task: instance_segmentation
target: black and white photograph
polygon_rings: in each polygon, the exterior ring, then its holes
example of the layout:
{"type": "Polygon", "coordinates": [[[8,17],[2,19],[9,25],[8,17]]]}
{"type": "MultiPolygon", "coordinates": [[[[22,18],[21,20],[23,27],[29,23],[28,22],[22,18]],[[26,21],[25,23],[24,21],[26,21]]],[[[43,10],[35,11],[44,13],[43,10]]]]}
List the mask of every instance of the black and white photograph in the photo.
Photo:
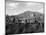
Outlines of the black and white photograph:
{"type": "Polygon", "coordinates": [[[22,1],[10,0],[5,0],[5,35],[9,35],[18,34],[27,34],[40,33],[44,33],[44,13],[45,15],[44,8],[44,2],[39,2],[27,1],[22,1]]]}

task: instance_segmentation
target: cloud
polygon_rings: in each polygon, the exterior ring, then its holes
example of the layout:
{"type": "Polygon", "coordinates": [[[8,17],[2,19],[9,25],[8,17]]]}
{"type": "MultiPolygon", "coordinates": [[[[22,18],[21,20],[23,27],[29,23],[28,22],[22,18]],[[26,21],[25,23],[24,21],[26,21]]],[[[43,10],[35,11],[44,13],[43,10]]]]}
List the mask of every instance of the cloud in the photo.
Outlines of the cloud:
{"type": "Polygon", "coordinates": [[[37,3],[32,3],[28,2],[30,3],[26,3],[27,10],[29,8],[32,10],[41,10],[39,9],[43,8],[43,4],[37,3]]]}
{"type": "Polygon", "coordinates": [[[35,3],[29,2],[19,2],[11,1],[13,2],[10,1],[5,3],[8,3],[6,4],[6,8],[7,12],[6,10],[7,14],[12,15],[17,15],[25,12],[26,11],[33,11],[33,12],[37,11],[42,13],[43,12],[42,7],[43,9],[43,4],[39,3],[35,3]]]}
{"type": "Polygon", "coordinates": [[[12,10],[13,9],[18,8],[19,3],[9,2],[11,3],[7,3],[6,5],[7,9],[11,9],[12,10]]]}
{"type": "Polygon", "coordinates": [[[26,3],[26,6],[29,6],[33,4],[34,3],[26,3]]]}
{"type": "Polygon", "coordinates": [[[20,4],[18,3],[9,3],[9,6],[11,7],[15,7],[20,4]]]}

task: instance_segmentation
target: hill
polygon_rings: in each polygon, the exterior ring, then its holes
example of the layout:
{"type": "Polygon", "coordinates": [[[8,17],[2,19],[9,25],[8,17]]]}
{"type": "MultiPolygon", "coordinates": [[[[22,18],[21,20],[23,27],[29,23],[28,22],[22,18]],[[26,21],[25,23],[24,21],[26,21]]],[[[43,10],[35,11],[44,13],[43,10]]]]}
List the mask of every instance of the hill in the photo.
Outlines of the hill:
{"type": "Polygon", "coordinates": [[[39,17],[44,16],[44,15],[38,12],[27,11],[18,15],[15,16],[17,17],[26,18],[30,18],[39,17]]]}

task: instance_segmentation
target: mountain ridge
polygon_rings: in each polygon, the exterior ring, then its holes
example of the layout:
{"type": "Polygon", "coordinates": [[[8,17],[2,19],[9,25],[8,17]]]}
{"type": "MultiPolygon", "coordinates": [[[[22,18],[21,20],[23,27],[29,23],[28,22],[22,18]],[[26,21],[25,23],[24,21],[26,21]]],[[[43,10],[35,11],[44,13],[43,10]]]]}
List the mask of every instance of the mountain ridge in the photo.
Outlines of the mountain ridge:
{"type": "Polygon", "coordinates": [[[38,12],[27,11],[18,15],[15,16],[19,17],[23,17],[26,18],[33,17],[35,14],[38,18],[38,16],[42,16],[44,15],[38,12]]]}
{"type": "Polygon", "coordinates": [[[39,17],[40,15],[40,17],[45,15],[38,12],[26,11],[25,12],[18,15],[12,15],[13,17],[20,18],[34,18],[34,16],[39,17]]]}

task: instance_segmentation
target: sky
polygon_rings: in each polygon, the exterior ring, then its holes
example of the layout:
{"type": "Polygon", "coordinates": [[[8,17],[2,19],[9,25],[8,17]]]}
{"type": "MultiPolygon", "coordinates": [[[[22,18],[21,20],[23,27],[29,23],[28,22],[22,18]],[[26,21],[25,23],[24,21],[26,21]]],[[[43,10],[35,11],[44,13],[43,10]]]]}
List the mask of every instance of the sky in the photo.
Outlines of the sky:
{"type": "Polygon", "coordinates": [[[6,0],[6,16],[7,14],[10,15],[18,15],[27,11],[38,12],[43,13],[43,3],[39,3],[28,1],[18,1],[10,0],[6,0]]]}

